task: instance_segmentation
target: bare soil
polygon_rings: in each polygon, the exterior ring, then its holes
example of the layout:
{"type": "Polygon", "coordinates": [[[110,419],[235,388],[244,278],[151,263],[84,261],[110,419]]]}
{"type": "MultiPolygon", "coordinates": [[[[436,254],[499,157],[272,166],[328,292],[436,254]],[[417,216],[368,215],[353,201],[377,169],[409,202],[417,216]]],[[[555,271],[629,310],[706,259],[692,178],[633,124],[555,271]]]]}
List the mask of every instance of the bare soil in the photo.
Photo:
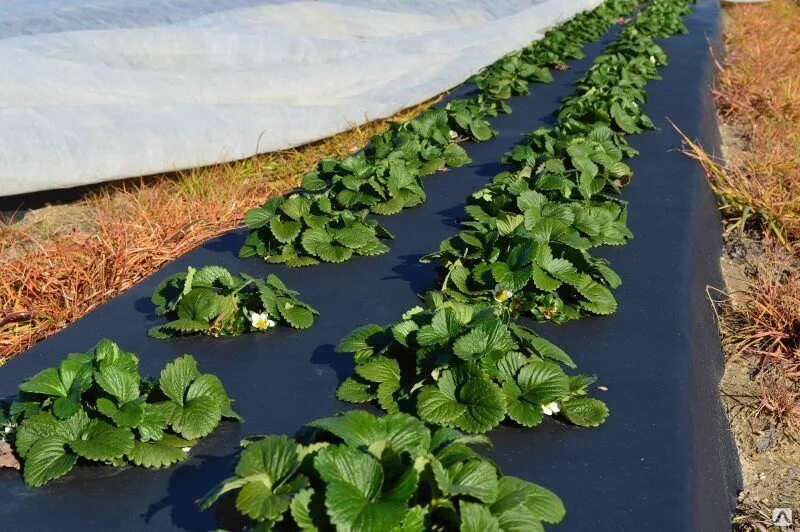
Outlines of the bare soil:
{"type": "Polygon", "coordinates": [[[740,355],[733,345],[733,335],[743,323],[742,306],[749,303],[745,291],[754,277],[755,265],[766,259],[759,232],[740,232],[736,230],[725,235],[725,252],[721,260],[721,267],[726,285],[726,293],[714,298],[722,301],[720,317],[720,332],[726,359],[726,368],[720,387],[723,403],[727,412],[737,446],[743,474],[743,489],[739,495],[739,506],[733,521],[733,529],[739,531],[783,531],[800,530],[800,430],[795,426],[776,422],[775,417],[763,409],[762,394],[757,376],[760,367],[757,358],[740,355]],[[772,515],[775,508],[789,508],[793,509],[795,528],[780,528],[772,526],[772,515]]]}

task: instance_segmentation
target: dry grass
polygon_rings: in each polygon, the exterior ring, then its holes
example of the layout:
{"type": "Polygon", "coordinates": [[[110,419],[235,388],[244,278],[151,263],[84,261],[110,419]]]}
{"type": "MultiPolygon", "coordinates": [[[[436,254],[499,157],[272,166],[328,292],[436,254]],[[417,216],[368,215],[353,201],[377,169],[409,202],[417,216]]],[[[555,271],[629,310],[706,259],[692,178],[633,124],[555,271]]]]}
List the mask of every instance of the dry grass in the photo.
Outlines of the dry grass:
{"type": "Polygon", "coordinates": [[[726,224],[726,254],[722,262],[729,293],[723,302],[720,326],[727,362],[721,388],[741,460],[744,485],[733,521],[735,531],[772,531],[771,508],[789,507],[800,513],[800,362],[800,4],[792,0],[774,0],[770,3],[729,5],[725,11],[725,41],[728,52],[720,66],[714,95],[723,133],[725,164],[713,158],[686,138],[686,152],[703,166],[712,189],[718,194],[726,224]]]}
{"type": "Polygon", "coordinates": [[[703,166],[711,186],[720,197],[728,232],[749,230],[763,233],[766,237],[756,256],[748,259],[752,266],[747,286],[737,297],[741,304],[736,306],[733,349],[734,355],[749,357],[756,363],[761,396],[761,407],[783,423],[800,424],[800,279],[800,139],[800,4],[789,0],[776,0],[765,4],[731,6],[726,11],[725,37],[727,54],[718,74],[718,85],[714,93],[726,144],[724,165],[704,152],[700,146],[686,139],[686,152],[703,166]]]}
{"type": "MultiPolygon", "coordinates": [[[[301,176],[325,156],[344,156],[362,147],[372,135],[388,128],[389,120],[379,120],[308,146],[254,157],[242,161],[172,174],[115,183],[101,187],[74,204],[48,208],[28,214],[21,222],[0,226],[0,364],[74,321],[167,263],[214,237],[239,225],[246,210],[296,186],[301,176]]],[[[394,116],[392,120],[406,120],[437,100],[433,100],[394,116]]]]}
{"type": "Polygon", "coordinates": [[[711,184],[724,202],[726,215],[741,227],[753,218],[773,232],[785,246],[800,239],[800,4],[791,0],[775,0],[769,3],[754,5],[739,5],[726,10],[727,22],[724,41],[728,52],[718,76],[718,86],[714,94],[717,108],[734,149],[726,153],[727,165],[723,167],[706,157],[703,162],[707,166],[711,184]]]}
{"type": "Polygon", "coordinates": [[[753,270],[745,288],[736,295],[738,302],[727,317],[726,341],[730,342],[734,356],[752,357],[756,362],[761,407],[779,422],[794,425],[800,424],[800,262],[769,236],[757,261],[751,262],[753,270]]]}

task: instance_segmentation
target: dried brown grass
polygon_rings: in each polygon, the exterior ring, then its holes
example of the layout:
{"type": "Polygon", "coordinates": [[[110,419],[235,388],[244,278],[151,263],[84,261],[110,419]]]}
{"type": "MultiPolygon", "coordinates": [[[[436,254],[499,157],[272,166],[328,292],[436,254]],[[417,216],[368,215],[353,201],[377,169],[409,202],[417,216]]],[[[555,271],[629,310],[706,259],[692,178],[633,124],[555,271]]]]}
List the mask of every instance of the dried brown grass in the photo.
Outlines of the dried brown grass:
{"type": "MultiPolygon", "coordinates": [[[[378,120],[310,145],[254,157],[241,161],[172,174],[115,183],[101,187],[74,204],[27,216],[22,222],[0,225],[0,364],[69,324],[170,261],[190,251],[204,242],[239,225],[245,211],[272,196],[284,193],[297,185],[299,178],[323,157],[347,155],[363,146],[372,135],[388,128],[389,120],[378,120]]],[[[437,100],[432,100],[397,114],[392,120],[406,120],[437,100]]]]}
{"type": "Polygon", "coordinates": [[[800,4],[789,0],[775,0],[765,4],[733,6],[726,10],[727,22],[725,36],[727,54],[718,74],[718,83],[714,95],[718,111],[733,148],[726,153],[727,162],[724,166],[708,157],[693,145],[692,150],[706,167],[712,187],[723,201],[725,214],[736,226],[742,227],[752,220],[760,223],[789,248],[800,238],[800,4]]]}
{"type": "Polygon", "coordinates": [[[800,259],[788,252],[771,237],[767,237],[758,261],[751,262],[754,271],[746,286],[737,297],[738,302],[727,317],[726,340],[731,344],[733,355],[750,357],[755,363],[761,406],[772,417],[781,422],[796,426],[800,421],[800,259]]]}
{"type": "Polygon", "coordinates": [[[741,461],[744,484],[732,528],[746,532],[772,530],[771,508],[796,506],[800,492],[799,444],[800,428],[800,4],[791,0],[774,0],[770,3],[726,6],[724,35],[727,53],[719,68],[714,96],[723,132],[725,163],[712,157],[686,138],[685,152],[702,164],[711,187],[719,197],[726,226],[728,252],[721,262],[730,293],[721,301],[720,330],[728,359],[721,387],[741,461]]]}
{"type": "Polygon", "coordinates": [[[756,366],[762,408],[782,423],[797,425],[800,421],[800,264],[797,257],[800,250],[800,4],[787,0],[775,0],[766,4],[732,6],[726,10],[727,21],[725,35],[727,54],[720,68],[714,95],[726,140],[725,165],[707,154],[700,146],[686,139],[686,152],[703,166],[711,187],[719,196],[728,231],[756,230],[764,233],[762,251],[747,260],[753,265],[747,288],[735,296],[740,303],[727,318],[736,322],[725,331],[728,341],[732,341],[734,356],[750,357],[756,366]]]}

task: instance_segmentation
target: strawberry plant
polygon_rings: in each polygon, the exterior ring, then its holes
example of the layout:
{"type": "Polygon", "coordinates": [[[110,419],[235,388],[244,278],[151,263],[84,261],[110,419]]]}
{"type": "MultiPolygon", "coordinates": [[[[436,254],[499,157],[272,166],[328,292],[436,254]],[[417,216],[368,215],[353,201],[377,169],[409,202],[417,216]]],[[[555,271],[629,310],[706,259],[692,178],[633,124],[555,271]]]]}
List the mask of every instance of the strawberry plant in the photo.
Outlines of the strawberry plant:
{"type": "Polygon", "coordinates": [[[507,290],[513,297],[515,313],[530,311],[535,318],[559,322],[577,318],[584,312],[595,314],[610,314],[616,310],[616,301],[610,289],[620,285],[620,279],[608,266],[606,261],[594,258],[583,249],[588,245],[585,239],[570,233],[563,222],[547,220],[531,229],[522,220],[509,233],[476,225],[476,230],[461,230],[457,235],[443,242],[439,252],[429,255],[425,260],[436,259],[446,272],[441,289],[448,296],[463,301],[478,300],[491,301],[497,289],[507,290]]]}
{"type": "Polygon", "coordinates": [[[469,197],[463,231],[442,243],[439,250],[422,260],[436,260],[445,275],[440,289],[450,297],[465,301],[478,299],[489,301],[497,288],[512,292],[518,312],[528,312],[536,319],[560,322],[579,317],[582,313],[609,314],[617,308],[612,292],[621,282],[605,261],[592,257],[587,250],[597,245],[622,245],[632,236],[627,227],[626,205],[614,196],[633,174],[624,159],[637,155],[624,137],[654,126],[639,104],[646,102],[645,86],[649,80],[658,78],[658,68],[666,64],[666,55],[651,39],[686,30],[680,17],[688,11],[684,2],[662,1],[650,5],[622,32],[619,40],[611,44],[577,85],[575,93],[563,101],[554,127],[537,129],[502,159],[508,170],[498,174],[490,185],[469,197]]]}
{"type": "Polygon", "coordinates": [[[384,531],[461,530],[465,532],[483,532],[487,530],[543,530],[543,523],[558,523],[565,514],[563,504],[555,494],[533,483],[500,473],[496,465],[470,447],[475,444],[488,445],[489,440],[478,436],[466,436],[453,429],[441,428],[431,432],[420,419],[404,414],[391,414],[378,418],[364,411],[353,411],[312,422],[299,441],[282,436],[258,436],[242,441],[243,448],[233,477],[226,479],[204,497],[200,507],[207,509],[225,495],[236,493],[233,503],[251,530],[290,529],[317,530],[384,531]]]}
{"type": "Polygon", "coordinates": [[[246,213],[245,222],[251,232],[240,253],[240,257],[260,256],[271,262],[295,266],[306,266],[324,262],[343,262],[355,255],[373,255],[385,252],[387,247],[378,240],[392,237],[374,221],[367,219],[367,214],[390,215],[422,203],[426,199],[421,177],[444,168],[461,166],[471,161],[459,143],[464,140],[485,141],[496,135],[488,120],[500,113],[512,111],[505,100],[516,94],[527,94],[529,82],[551,82],[550,68],[560,68],[566,60],[582,56],[581,45],[596,39],[611,27],[617,18],[628,13],[638,4],[638,0],[608,0],[594,10],[580,14],[522,50],[505,56],[472,78],[480,93],[474,98],[453,100],[443,108],[425,110],[414,119],[392,125],[388,131],[374,136],[363,151],[339,160],[327,157],[302,178],[303,193],[274,199],[246,213]]]}
{"type": "Polygon", "coordinates": [[[119,466],[130,464],[152,468],[166,467],[186,459],[188,452],[198,439],[211,433],[223,418],[240,419],[231,408],[231,401],[217,376],[199,373],[196,362],[190,355],[185,355],[166,365],[157,380],[143,378],[138,371],[138,358],[108,340],[103,340],[88,352],[68,355],[57,368],[47,368],[19,384],[19,399],[13,402],[3,423],[13,442],[14,450],[23,463],[23,478],[29,486],[36,487],[67,474],[79,462],[101,463],[119,466]]]}
{"type": "Polygon", "coordinates": [[[320,162],[316,170],[303,176],[302,185],[304,189],[315,192],[324,192],[336,209],[368,209],[374,213],[384,215],[395,214],[405,208],[416,206],[425,200],[425,195],[420,177],[438,170],[446,166],[455,167],[471,162],[463,148],[452,142],[456,135],[451,129],[446,111],[441,109],[427,109],[416,118],[401,124],[396,124],[388,131],[375,137],[365,150],[339,161],[329,158],[320,162]]]}
{"type": "Polygon", "coordinates": [[[448,115],[452,129],[458,138],[470,138],[477,141],[487,141],[496,135],[487,118],[496,117],[499,111],[510,112],[510,108],[506,105],[501,103],[495,103],[487,99],[482,94],[474,99],[467,99],[455,100],[447,104],[445,109],[448,115]]]}
{"type": "Polygon", "coordinates": [[[336,263],[343,262],[355,255],[371,256],[386,253],[389,248],[379,240],[392,238],[391,234],[376,222],[367,218],[368,210],[358,212],[335,209],[326,195],[292,194],[289,198],[277,197],[269,200],[261,207],[248,211],[243,222],[252,230],[239,254],[243,258],[259,256],[271,263],[281,263],[291,267],[309,266],[322,261],[336,263]]]}
{"type": "Polygon", "coordinates": [[[356,375],[345,380],[336,393],[340,400],[356,403],[375,401],[387,412],[405,411],[416,414],[424,421],[473,433],[485,433],[507,418],[527,427],[538,425],[546,415],[555,415],[581,426],[596,426],[604,421],[608,412],[603,402],[585,396],[593,379],[581,376],[569,377],[561,366],[576,367],[568,355],[527,328],[509,323],[506,318],[513,310],[514,301],[497,293],[495,304],[470,304],[446,300],[441,294],[430,292],[426,296],[428,307],[412,309],[403,316],[403,321],[384,327],[372,324],[358,328],[343,339],[336,352],[352,354],[356,367],[356,375]]]}
{"type": "Polygon", "coordinates": [[[198,269],[190,267],[187,272],[170,276],[159,284],[151,299],[159,316],[166,316],[170,322],[151,328],[149,336],[161,339],[184,334],[204,334],[213,336],[238,335],[248,331],[263,332],[281,323],[294,328],[303,329],[312,326],[317,311],[297,298],[298,292],[288,289],[278,277],[272,274],[261,280],[241,273],[237,279],[221,266],[205,266],[198,269]]]}

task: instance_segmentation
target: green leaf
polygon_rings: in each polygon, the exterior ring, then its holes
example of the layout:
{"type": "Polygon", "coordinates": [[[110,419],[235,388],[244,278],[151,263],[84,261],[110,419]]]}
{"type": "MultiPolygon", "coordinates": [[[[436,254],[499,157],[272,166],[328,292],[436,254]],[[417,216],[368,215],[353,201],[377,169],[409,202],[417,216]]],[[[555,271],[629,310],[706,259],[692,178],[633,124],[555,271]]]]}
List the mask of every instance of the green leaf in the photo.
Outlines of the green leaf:
{"type": "MultiPolygon", "coordinates": [[[[165,333],[166,331],[184,333],[189,333],[209,331],[211,327],[208,322],[189,319],[178,319],[150,330],[153,334],[150,335],[156,338],[161,338],[157,335],[161,332],[165,333]],[[153,336],[154,333],[157,336],[153,336]]],[[[166,335],[171,337],[171,334],[166,335]]]]}
{"type": "Polygon", "coordinates": [[[565,400],[561,405],[561,414],[571,422],[577,425],[587,427],[596,427],[603,423],[607,417],[609,413],[608,409],[604,403],[596,399],[581,397],[565,400]]]}
{"type": "Polygon", "coordinates": [[[445,495],[463,495],[475,498],[486,503],[491,503],[496,499],[498,491],[498,483],[497,472],[494,466],[487,460],[481,458],[458,462],[445,469],[438,462],[434,462],[434,473],[437,483],[445,495]]]}
{"type": "Polygon", "coordinates": [[[351,411],[340,415],[314,421],[308,425],[328,431],[340,438],[349,446],[368,449],[372,451],[383,450],[387,446],[399,453],[407,452],[413,456],[417,456],[427,453],[430,446],[430,434],[422,421],[410,415],[401,413],[391,414],[378,418],[364,411],[351,411]]]}
{"type": "Polygon", "coordinates": [[[538,266],[534,264],[532,267],[532,278],[536,287],[544,292],[552,292],[558,289],[562,283],[558,280],[551,277],[542,269],[538,266]]]}
{"type": "Polygon", "coordinates": [[[405,205],[401,197],[394,197],[386,201],[371,206],[370,210],[375,213],[381,215],[392,215],[401,212],[405,205]]]}
{"type": "Polygon", "coordinates": [[[130,451],[126,454],[126,458],[138,466],[149,468],[161,468],[169,466],[186,459],[187,455],[181,448],[171,444],[166,441],[160,440],[148,442],[134,441],[133,445],[130,451]]]}
{"type": "Polygon", "coordinates": [[[278,521],[289,508],[294,496],[307,486],[306,477],[298,476],[273,490],[268,486],[260,482],[249,482],[243,486],[236,498],[237,509],[247,516],[260,521],[278,521]]]}
{"type": "Polygon", "coordinates": [[[109,461],[120,458],[133,448],[134,436],[130,429],[115,427],[101,421],[93,420],[87,430],[82,434],[80,439],[73,440],[69,442],[70,447],[80,456],[87,459],[97,461],[109,461]]]}
{"type": "Polygon", "coordinates": [[[324,245],[330,245],[330,237],[324,228],[312,228],[304,231],[301,239],[301,243],[304,249],[309,253],[314,254],[318,254],[318,249],[324,245]]]}
{"type": "Polygon", "coordinates": [[[81,403],[71,398],[63,397],[59,397],[53,402],[52,411],[55,416],[60,419],[66,419],[77,413],[81,408],[81,403]]]}
{"type": "Polygon", "coordinates": [[[308,531],[316,531],[317,527],[314,523],[310,506],[314,490],[310,488],[306,488],[296,493],[290,504],[290,508],[292,517],[301,530],[308,531]]]}
{"type": "Polygon", "coordinates": [[[184,320],[191,320],[199,322],[207,322],[212,320],[220,313],[221,307],[225,299],[213,290],[208,288],[196,288],[191,291],[182,298],[176,307],[175,311],[179,319],[184,320]]]}
{"type": "Polygon", "coordinates": [[[431,423],[447,426],[453,426],[467,410],[467,406],[458,402],[454,395],[449,394],[434,386],[425,386],[420,391],[417,398],[417,411],[422,419],[431,423]]]}
{"type": "Polygon", "coordinates": [[[179,273],[163,280],[158,286],[151,297],[151,301],[156,307],[156,314],[161,316],[174,307],[182,296],[184,294],[183,289],[185,285],[186,273],[179,273]]]}
{"type": "Polygon", "coordinates": [[[159,386],[166,396],[179,405],[183,405],[186,391],[194,379],[198,377],[199,373],[195,359],[189,355],[183,355],[172,362],[168,363],[162,371],[160,375],[159,386]]]}
{"type": "Polygon", "coordinates": [[[460,532],[500,532],[501,529],[498,521],[487,507],[479,503],[472,503],[462,499],[459,504],[461,523],[459,528],[460,532]]]}
{"type": "MultiPolygon", "coordinates": [[[[573,369],[577,367],[573,360],[561,349],[543,338],[532,335],[526,335],[525,339],[539,356],[543,358],[553,360],[561,363],[573,369]]],[[[515,329],[519,333],[521,332],[519,328],[515,329]]]]}
{"type": "Polygon", "coordinates": [[[312,257],[297,257],[287,260],[285,263],[287,267],[304,267],[314,265],[320,262],[312,257]]]}
{"type": "Polygon", "coordinates": [[[336,348],[336,353],[353,353],[357,363],[359,358],[364,358],[374,353],[376,346],[382,339],[385,332],[383,327],[373,324],[369,324],[360,327],[352,331],[342,339],[336,348]]]}
{"type": "Polygon", "coordinates": [[[442,343],[458,334],[463,328],[459,314],[452,308],[443,308],[436,311],[431,319],[430,325],[426,325],[420,328],[416,336],[417,342],[424,346],[442,343]]]}
{"type": "Polygon", "coordinates": [[[517,532],[525,532],[531,529],[533,523],[537,523],[533,530],[544,530],[538,522],[543,521],[554,524],[560,522],[565,514],[565,509],[560,499],[550,491],[535,484],[510,476],[505,476],[499,479],[499,487],[497,499],[491,504],[491,513],[497,517],[502,529],[517,532]]]}
{"type": "MultiPolygon", "coordinates": [[[[462,147],[455,143],[451,143],[444,149],[443,154],[445,160],[445,164],[449,167],[453,168],[463,166],[472,162],[466,151],[462,147]]],[[[478,125],[478,133],[482,136],[488,135],[486,139],[491,138],[493,132],[484,122],[482,127],[478,125]]],[[[476,139],[481,140],[477,135],[474,128],[471,131],[473,135],[476,139]]]]}
{"type": "Polygon", "coordinates": [[[268,436],[263,439],[246,447],[243,451],[235,470],[236,474],[241,478],[256,477],[261,479],[263,483],[269,487],[274,487],[282,483],[298,470],[300,463],[297,443],[284,436],[268,436]]]}
{"type": "Polygon", "coordinates": [[[67,436],[61,423],[49,413],[39,413],[24,420],[17,430],[15,441],[15,449],[21,458],[25,458],[28,451],[36,441],[44,437],[55,435],[67,436]]]}
{"type": "Polygon", "coordinates": [[[406,514],[400,526],[392,529],[392,532],[425,532],[425,522],[427,514],[427,510],[419,506],[413,506],[406,514]]]}
{"type": "Polygon", "coordinates": [[[590,281],[578,287],[579,291],[588,301],[582,303],[581,306],[593,313],[601,315],[607,315],[616,311],[617,307],[617,303],[613,295],[609,289],[602,285],[594,281],[590,281]]]}
{"type": "Polygon", "coordinates": [[[302,305],[287,298],[280,298],[278,301],[278,309],[282,317],[293,327],[297,329],[304,329],[310,327],[313,323],[314,319],[313,314],[309,309],[302,305]]]}
{"type": "Polygon", "coordinates": [[[390,382],[399,384],[400,380],[400,367],[396,360],[383,357],[379,357],[364,363],[356,366],[356,373],[361,377],[366,380],[377,383],[390,382]]]}
{"type": "Polygon", "coordinates": [[[275,211],[261,207],[257,207],[247,211],[244,217],[244,223],[251,229],[257,229],[266,226],[275,215],[275,211]]]}
{"type": "Polygon", "coordinates": [[[297,236],[300,233],[302,226],[301,222],[290,220],[283,221],[277,216],[270,219],[269,223],[269,227],[272,234],[279,242],[286,243],[291,243],[297,236]]]}
{"type": "Polygon", "coordinates": [[[336,394],[338,399],[344,401],[352,403],[359,403],[371,401],[376,397],[375,393],[371,391],[372,385],[368,383],[361,382],[349,376],[338,388],[336,394]]]}
{"type": "Polygon", "coordinates": [[[352,258],[352,250],[346,247],[339,246],[328,243],[321,243],[316,248],[316,253],[319,258],[326,262],[335,263],[340,263],[352,258]]]}
{"type": "Polygon", "coordinates": [[[222,410],[218,400],[209,396],[200,396],[185,402],[182,407],[172,402],[173,407],[167,410],[168,421],[174,430],[184,438],[192,439],[203,437],[211,433],[217,426],[222,417],[222,410]]]}
{"type": "Polygon", "coordinates": [[[468,408],[457,421],[457,426],[468,433],[481,433],[489,430],[501,422],[505,416],[506,406],[504,397],[499,387],[488,379],[471,379],[465,383],[459,391],[459,401],[468,408]]]}
{"type": "Polygon", "coordinates": [[[265,436],[250,442],[243,450],[235,470],[236,476],[224,481],[204,496],[201,508],[206,509],[222,495],[236,489],[240,490],[236,498],[236,505],[239,510],[250,518],[260,521],[278,521],[288,509],[294,497],[308,486],[308,480],[304,475],[295,475],[301,460],[297,443],[284,436],[265,436]]]}
{"type": "Polygon", "coordinates": [[[353,224],[341,229],[334,231],[333,237],[338,242],[351,249],[357,249],[364,246],[375,238],[374,230],[364,225],[358,224],[353,224]]]}
{"type": "Polygon", "coordinates": [[[323,189],[327,187],[329,183],[320,177],[318,171],[312,171],[304,174],[301,180],[301,187],[306,190],[313,191],[318,191],[323,189]]]}
{"type": "Polygon", "coordinates": [[[239,418],[236,414],[228,411],[230,408],[230,400],[221,382],[216,376],[208,374],[203,374],[196,379],[190,386],[186,394],[186,400],[190,401],[196,398],[208,396],[215,400],[219,405],[222,411],[223,417],[228,417],[239,418]]]}
{"type": "Polygon", "coordinates": [[[137,428],[140,434],[141,440],[144,442],[151,440],[160,440],[163,436],[168,423],[166,414],[164,410],[151,404],[144,404],[142,407],[142,416],[141,421],[137,424],[137,428]]]}
{"type": "Polygon", "coordinates": [[[95,374],[95,379],[98,385],[105,391],[116,398],[120,403],[124,403],[135,400],[139,397],[139,391],[140,383],[138,373],[123,370],[115,366],[109,366],[102,369],[95,374]]]}
{"type": "Polygon", "coordinates": [[[340,530],[366,531],[379,530],[389,530],[401,523],[407,508],[405,500],[397,500],[389,496],[381,497],[381,488],[385,477],[379,462],[372,456],[348,447],[331,446],[320,450],[314,460],[315,466],[320,475],[326,481],[325,505],[332,522],[340,530]]]}
{"type": "Polygon", "coordinates": [[[521,398],[523,392],[513,380],[508,380],[503,383],[503,390],[506,397],[508,416],[521,425],[527,427],[532,427],[541,423],[544,417],[544,413],[540,404],[528,402],[521,398]]]}
{"type": "Polygon", "coordinates": [[[60,397],[66,397],[69,391],[62,381],[57,368],[49,368],[41,371],[32,377],[24,380],[19,386],[20,391],[60,397]]]}
{"type": "Polygon", "coordinates": [[[218,287],[233,288],[235,284],[234,280],[230,273],[225,268],[214,265],[207,265],[198,269],[194,275],[192,287],[218,287]]]}
{"type": "Polygon", "coordinates": [[[525,398],[529,402],[541,405],[560,400],[569,394],[569,379],[556,363],[531,361],[519,371],[517,382],[525,398]]]}
{"type": "Polygon", "coordinates": [[[63,476],[73,468],[78,459],[77,455],[68,451],[67,446],[67,439],[63,436],[54,434],[40,439],[34,443],[28,451],[24,463],[23,475],[27,486],[38,487],[53,479],[63,476]]]}
{"type": "Polygon", "coordinates": [[[484,377],[481,371],[473,366],[460,365],[442,372],[436,386],[426,386],[419,392],[417,407],[420,417],[429,422],[447,426],[454,426],[471,433],[484,433],[501,422],[506,413],[506,405],[504,396],[500,388],[490,380],[484,377]]]}
{"type": "MultiPolygon", "coordinates": [[[[559,523],[564,518],[566,511],[562,502],[554,493],[542,487],[535,484],[525,482],[527,492],[528,496],[525,505],[530,512],[538,519],[553,524],[559,523]]],[[[524,482],[513,477],[504,477],[507,482],[524,482]]],[[[502,485],[503,479],[500,480],[502,485]]]]}
{"type": "Polygon", "coordinates": [[[500,320],[493,320],[493,321],[480,324],[465,335],[459,338],[453,345],[453,352],[462,359],[469,361],[475,361],[488,353],[495,351],[510,351],[516,347],[506,326],[500,320]]]}

